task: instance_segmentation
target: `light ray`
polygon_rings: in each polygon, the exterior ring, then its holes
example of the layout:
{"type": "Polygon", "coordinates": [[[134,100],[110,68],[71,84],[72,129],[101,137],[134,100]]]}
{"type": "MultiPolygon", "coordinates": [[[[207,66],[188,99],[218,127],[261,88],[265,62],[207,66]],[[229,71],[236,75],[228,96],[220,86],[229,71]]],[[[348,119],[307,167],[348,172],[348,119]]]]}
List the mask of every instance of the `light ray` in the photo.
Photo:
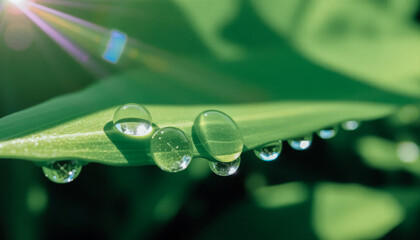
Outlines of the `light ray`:
{"type": "Polygon", "coordinates": [[[37,3],[44,5],[44,4],[57,6],[61,6],[80,10],[100,12],[109,13],[114,16],[118,15],[129,16],[127,15],[136,16],[144,16],[151,13],[140,9],[135,9],[127,7],[121,7],[121,3],[132,3],[132,0],[124,1],[107,1],[100,0],[95,2],[91,0],[89,2],[83,1],[78,1],[56,0],[37,0],[37,3]]]}
{"type": "Polygon", "coordinates": [[[108,32],[108,30],[107,29],[103,27],[87,21],[73,16],[47,7],[33,2],[31,2],[29,6],[34,7],[40,10],[50,13],[59,17],[63,19],[65,19],[69,21],[83,26],[99,32],[104,33],[108,32]]]}
{"type": "Polygon", "coordinates": [[[54,28],[48,24],[33,12],[29,10],[26,6],[20,6],[19,8],[22,12],[24,14],[36,25],[55,42],[66,52],[77,61],[85,68],[91,73],[99,77],[104,77],[108,75],[108,71],[102,67],[97,63],[93,60],[89,54],[59,32],[54,28]]]}
{"type": "Polygon", "coordinates": [[[100,6],[103,7],[102,3],[93,3],[79,2],[62,0],[58,1],[52,0],[44,0],[36,2],[43,4],[55,5],[73,8],[82,9],[97,10],[99,5],[100,6]]]}
{"type": "Polygon", "coordinates": [[[91,51],[95,50],[95,54],[97,54],[97,46],[102,42],[104,50],[102,56],[103,59],[111,63],[116,64],[124,51],[128,39],[125,33],[115,30],[110,31],[100,26],[55,10],[39,5],[33,5],[37,7],[33,9],[36,14],[49,23],[59,27],[62,33],[67,31],[67,36],[72,39],[77,43],[80,43],[87,51],[91,50],[91,51]],[[108,41],[107,45],[104,44],[108,41]],[[84,37],[84,40],[80,39],[84,37]]]}
{"type": "Polygon", "coordinates": [[[35,14],[25,7],[20,7],[20,10],[32,21],[62,48],[78,61],[84,63],[89,59],[89,55],[87,54],[76,46],[69,40],[52,27],[50,26],[44,21],[35,14]]]}
{"type": "Polygon", "coordinates": [[[97,47],[104,48],[110,31],[100,26],[66,14],[62,15],[66,17],[67,19],[52,13],[61,13],[59,12],[51,11],[47,12],[38,8],[31,8],[32,11],[46,22],[60,31],[60,33],[64,35],[75,43],[80,47],[94,56],[99,58],[100,54],[97,47]],[[77,23],[73,22],[77,19],[77,23]]]}

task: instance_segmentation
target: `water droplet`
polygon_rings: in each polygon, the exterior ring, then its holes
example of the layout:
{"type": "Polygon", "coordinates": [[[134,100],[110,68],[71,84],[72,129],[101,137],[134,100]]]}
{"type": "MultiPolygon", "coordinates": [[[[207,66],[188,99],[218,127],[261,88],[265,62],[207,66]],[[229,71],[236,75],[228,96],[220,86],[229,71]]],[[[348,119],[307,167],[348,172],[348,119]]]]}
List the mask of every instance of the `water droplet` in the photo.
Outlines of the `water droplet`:
{"type": "Polygon", "coordinates": [[[291,147],[296,150],[304,150],[308,149],[311,145],[312,141],[312,135],[308,136],[307,136],[295,139],[289,140],[288,142],[291,147]]]}
{"type": "Polygon", "coordinates": [[[52,181],[56,183],[68,183],[74,180],[80,173],[82,169],[82,165],[79,161],[75,160],[67,160],[63,161],[57,161],[51,162],[46,165],[42,167],[42,169],[46,177],[52,181]]]}
{"type": "Polygon", "coordinates": [[[233,161],[229,162],[211,161],[209,163],[210,169],[216,174],[220,176],[229,176],[235,173],[238,169],[240,165],[240,161],[241,161],[240,157],[239,157],[233,161]]]}
{"type": "Polygon", "coordinates": [[[277,141],[277,142],[270,143],[263,146],[259,147],[255,149],[254,150],[255,155],[259,158],[264,161],[272,161],[278,158],[281,152],[282,148],[282,143],[281,141],[277,141]]]}
{"type": "Polygon", "coordinates": [[[359,121],[353,120],[348,120],[350,121],[346,121],[342,123],[342,128],[345,130],[349,131],[353,131],[357,129],[357,127],[358,129],[361,123],[359,121]]]}
{"type": "Polygon", "coordinates": [[[177,128],[171,127],[167,127],[158,130],[154,134],[151,140],[151,150],[152,156],[158,167],[165,171],[170,172],[178,172],[183,170],[187,168],[190,163],[193,156],[193,147],[191,141],[187,137],[183,131],[177,128]]]}
{"type": "Polygon", "coordinates": [[[337,125],[332,127],[329,127],[321,130],[317,132],[317,135],[322,139],[330,139],[337,135],[338,129],[337,125]]]}
{"type": "Polygon", "coordinates": [[[131,104],[126,104],[118,108],[114,114],[113,121],[116,128],[121,132],[127,135],[136,136],[146,136],[152,132],[152,119],[151,115],[147,109],[143,106],[137,104],[129,103],[131,104]]]}
{"type": "Polygon", "coordinates": [[[239,157],[243,149],[243,139],[239,128],[235,121],[226,114],[216,110],[210,110],[202,113],[195,119],[194,128],[199,139],[206,151],[215,159],[224,162],[228,162],[233,161],[239,157]]]}

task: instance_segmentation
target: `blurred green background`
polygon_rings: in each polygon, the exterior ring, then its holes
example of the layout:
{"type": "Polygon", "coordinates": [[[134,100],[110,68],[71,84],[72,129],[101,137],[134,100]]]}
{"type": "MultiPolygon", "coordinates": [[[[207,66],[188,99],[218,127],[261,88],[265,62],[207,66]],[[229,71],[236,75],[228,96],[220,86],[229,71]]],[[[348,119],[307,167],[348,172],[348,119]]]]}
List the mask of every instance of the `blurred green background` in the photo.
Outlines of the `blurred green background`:
{"type": "MultiPolygon", "coordinates": [[[[419,239],[420,195],[420,164],[419,149],[420,111],[417,106],[406,106],[388,118],[365,123],[355,132],[340,131],[334,139],[326,141],[315,137],[310,149],[303,152],[292,151],[285,143],[280,158],[273,162],[262,162],[250,151],[242,155],[242,165],[237,174],[224,178],[211,174],[205,160],[196,159],[184,173],[172,174],[163,172],[155,166],[135,167],[113,167],[96,164],[88,164],[76,181],[63,185],[54,184],[44,177],[40,168],[29,162],[14,160],[0,160],[0,239],[240,239],[419,239]]],[[[94,44],[76,32],[56,26],[64,34],[97,55],[101,71],[93,71],[74,60],[22,14],[5,2],[0,2],[0,114],[5,116],[63,94],[74,92],[107,77],[140,68],[151,69],[160,72],[160,56],[170,55],[175,59],[194,61],[198,66],[216,66],[220,71],[238,75],[245,79],[260,78],[265,87],[280,86],[274,82],[289,81],[302,92],[297,96],[285,89],[274,90],[261,99],[323,100],[327,99],[365,99],[373,88],[381,102],[387,102],[378,91],[395,94],[401,102],[419,94],[420,26],[419,1],[402,0],[343,1],[269,0],[205,0],[77,1],[39,0],[38,3],[105,27],[125,32],[133,42],[131,46],[140,52],[126,52],[116,66],[100,60],[103,44],[94,44]],[[357,96],[335,92],[335,87],[344,85],[359,90],[357,96]],[[137,61],[133,55],[148,52],[149,58],[137,61]]],[[[231,97],[245,102],[253,92],[244,92],[245,96],[231,97]]],[[[189,66],[180,67],[181,77],[188,74],[189,66]]],[[[205,102],[221,102],[206,96],[205,102]]],[[[244,91],[250,88],[244,81],[244,91]]]]}

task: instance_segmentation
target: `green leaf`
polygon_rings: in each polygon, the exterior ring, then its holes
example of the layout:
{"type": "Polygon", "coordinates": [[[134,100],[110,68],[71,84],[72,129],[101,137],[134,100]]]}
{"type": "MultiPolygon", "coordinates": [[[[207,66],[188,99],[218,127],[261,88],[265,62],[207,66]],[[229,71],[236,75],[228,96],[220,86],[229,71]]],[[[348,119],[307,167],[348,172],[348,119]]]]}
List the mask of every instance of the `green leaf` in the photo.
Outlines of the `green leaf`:
{"type": "MultiPolygon", "coordinates": [[[[78,93],[57,98],[40,105],[4,118],[0,120],[0,131],[1,141],[0,156],[7,158],[16,158],[37,161],[45,161],[55,159],[78,159],[112,165],[136,165],[153,164],[149,148],[149,138],[135,138],[122,135],[112,126],[112,117],[115,110],[119,105],[129,102],[145,103],[152,115],[154,126],[159,127],[174,126],[183,130],[192,139],[192,125],[195,118],[201,111],[215,109],[228,113],[238,124],[244,137],[245,150],[252,149],[267,142],[309,134],[313,131],[349,119],[369,119],[381,117],[392,112],[397,105],[389,103],[350,101],[346,100],[340,101],[290,100],[263,102],[258,102],[259,95],[248,97],[256,102],[237,104],[202,104],[192,105],[188,104],[170,105],[169,102],[190,102],[197,101],[217,102],[205,98],[206,89],[200,91],[188,89],[189,83],[184,84],[174,77],[164,76],[145,70],[140,70],[106,80],[78,93]],[[177,82],[170,91],[166,88],[156,89],[154,83],[177,82]]],[[[241,86],[239,82],[230,89],[228,84],[222,91],[230,91],[240,94],[241,86]]],[[[195,156],[207,157],[205,153],[196,151],[195,156]]],[[[200,142],[194,141],[195,146],[199,148],[200,142]]],[[[299,87],[295,92],[299,96],[299,87]]],[[[397,101],[402,98],[394,97],[397,101]]]]}

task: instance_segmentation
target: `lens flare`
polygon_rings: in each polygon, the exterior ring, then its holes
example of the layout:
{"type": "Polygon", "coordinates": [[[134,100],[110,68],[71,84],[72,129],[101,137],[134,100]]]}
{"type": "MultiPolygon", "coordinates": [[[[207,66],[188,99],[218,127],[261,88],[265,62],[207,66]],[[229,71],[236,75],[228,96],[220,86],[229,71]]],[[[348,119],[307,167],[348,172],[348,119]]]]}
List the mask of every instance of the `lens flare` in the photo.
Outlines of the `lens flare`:
{"type": "Polygon", "coordinates": [[[127,36],[123,33],[116,30],[111,30],[111,35],[104,53],[103,55],[103,59],[112,63],[117,63],[119,59],[125,48],[125,47],[127,40],[127,36]]]}

